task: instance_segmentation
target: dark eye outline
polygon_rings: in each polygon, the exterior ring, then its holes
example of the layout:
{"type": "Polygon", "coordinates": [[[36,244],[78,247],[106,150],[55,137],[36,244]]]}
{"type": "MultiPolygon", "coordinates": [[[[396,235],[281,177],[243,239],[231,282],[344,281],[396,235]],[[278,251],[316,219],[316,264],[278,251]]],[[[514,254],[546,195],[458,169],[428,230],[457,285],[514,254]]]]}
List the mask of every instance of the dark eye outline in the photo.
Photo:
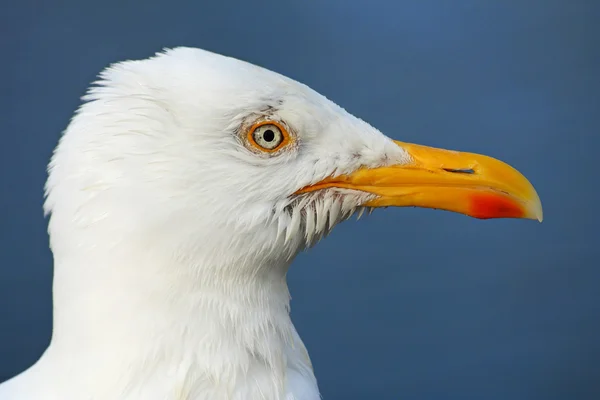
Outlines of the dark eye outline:
{"type": "Polygon", "coordinates": [[[273,153],[288,145],[290,142],[290,136],[286,128],[280,123],[276,121],[270,120],[265,120],[256,123],[249,128],[247,136],[248,143],[257,149],[263,152],[273,153]],[[281,142],[272,148],[268,148],[261,145],[257,142],[255,135],[257,128],[268,126],[268,125],[272,126],[278,130],[281,135],[281,142]]]}

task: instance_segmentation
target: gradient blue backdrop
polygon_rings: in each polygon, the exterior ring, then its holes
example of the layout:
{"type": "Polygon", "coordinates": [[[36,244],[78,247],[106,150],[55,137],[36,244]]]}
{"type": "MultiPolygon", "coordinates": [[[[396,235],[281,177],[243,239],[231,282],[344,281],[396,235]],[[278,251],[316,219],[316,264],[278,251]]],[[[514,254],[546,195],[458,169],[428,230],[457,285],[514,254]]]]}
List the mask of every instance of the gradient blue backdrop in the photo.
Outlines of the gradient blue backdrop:
{"type": "Polygon", "coordinates": [[[325,399],[600,399],[600,316],[599,147],[600,2],[567,0],[285,1],[38,1],[4,1],[0,7],[0,167],[0,381],[29,367],[47,347],[51,332],[51,290],[52,264],[41,206],[46,161],[90,80],[107,64],[129,58],[144,58],[166,46],[197,46],[251,61],[306,83],[396,139],[493,155],[517,167],[534,183],[542,199],[546,217],[543,224],[518,220],[481,221],[445,212],[414,209],[387,209],[359,222],[343,223],[327,240],[295,261],[289,277],[293,300],[293,318],[310,351],[325,399]]]}

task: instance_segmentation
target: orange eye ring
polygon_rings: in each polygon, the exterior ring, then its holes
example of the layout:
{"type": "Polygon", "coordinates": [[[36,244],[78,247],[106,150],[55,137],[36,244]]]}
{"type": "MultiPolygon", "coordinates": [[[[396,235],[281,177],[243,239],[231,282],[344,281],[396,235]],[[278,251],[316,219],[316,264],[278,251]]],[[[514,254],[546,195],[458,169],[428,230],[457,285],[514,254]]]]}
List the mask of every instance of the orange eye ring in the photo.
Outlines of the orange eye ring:
{"type": "Polygon", "coordinates": [[[247,135],[247,140],[250,145],[257,150],[262,152],[273,153],[288,145],[291,140],[290,135],[284,125],[279,122],[271,120],[265,120],[254,123],[249,129],[247,135]]]}

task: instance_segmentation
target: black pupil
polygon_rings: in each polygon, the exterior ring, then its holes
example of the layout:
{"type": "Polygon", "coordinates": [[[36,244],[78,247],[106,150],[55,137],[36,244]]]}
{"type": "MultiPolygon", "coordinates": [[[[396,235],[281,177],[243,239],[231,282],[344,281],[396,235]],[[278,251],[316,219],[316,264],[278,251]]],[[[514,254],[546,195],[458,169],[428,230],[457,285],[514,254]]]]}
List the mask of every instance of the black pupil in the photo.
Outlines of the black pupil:
{"type": "Polygon", "coordinates": [[[269,130],[264,131],[263,136],[264,140],[267,142],[272,142],[275,138],[275,134],[272,129],[267,129],[269,130]]]}

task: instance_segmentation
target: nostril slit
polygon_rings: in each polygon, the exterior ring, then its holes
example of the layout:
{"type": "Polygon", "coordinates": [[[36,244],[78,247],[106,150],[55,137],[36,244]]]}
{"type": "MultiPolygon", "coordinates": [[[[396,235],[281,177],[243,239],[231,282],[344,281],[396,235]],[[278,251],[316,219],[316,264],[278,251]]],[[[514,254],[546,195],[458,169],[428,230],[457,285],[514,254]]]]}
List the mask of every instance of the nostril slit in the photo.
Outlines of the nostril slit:
{"type": "Polygon", "coordinates": [[[445,171],[453,173],[470,174],[475,174],[475,172],[472,168],[462,169],[458,169],[444,168],[445,171]]]}

